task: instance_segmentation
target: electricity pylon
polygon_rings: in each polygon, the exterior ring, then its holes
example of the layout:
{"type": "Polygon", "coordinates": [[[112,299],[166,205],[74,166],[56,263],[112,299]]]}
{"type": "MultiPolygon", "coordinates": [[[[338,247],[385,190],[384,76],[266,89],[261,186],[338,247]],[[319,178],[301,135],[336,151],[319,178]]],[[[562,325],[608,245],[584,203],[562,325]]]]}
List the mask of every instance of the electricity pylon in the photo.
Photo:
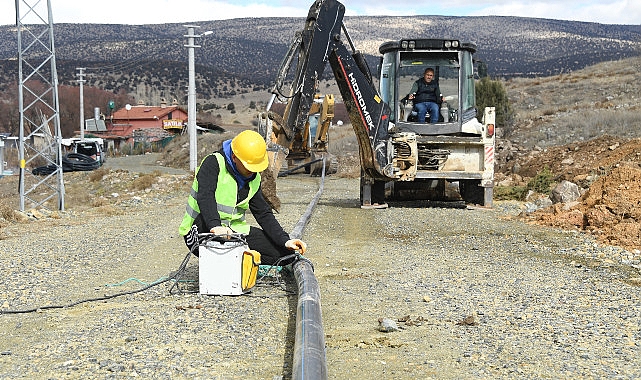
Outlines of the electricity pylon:
{"type": "Polygon", "coordinates": [[[40,0],[15,0],[18,52],[20,132],[19,142],[20,178],[19,182],[20,202],[20,210],[24,212],[27,201],[30,208],[42,207],[49,208],[56,205],[59,210],[64,210],[64,190],[58,92],[58,81],[56,67],[52,13],[50,0],[46,0],[46,5],[40,0]]]}

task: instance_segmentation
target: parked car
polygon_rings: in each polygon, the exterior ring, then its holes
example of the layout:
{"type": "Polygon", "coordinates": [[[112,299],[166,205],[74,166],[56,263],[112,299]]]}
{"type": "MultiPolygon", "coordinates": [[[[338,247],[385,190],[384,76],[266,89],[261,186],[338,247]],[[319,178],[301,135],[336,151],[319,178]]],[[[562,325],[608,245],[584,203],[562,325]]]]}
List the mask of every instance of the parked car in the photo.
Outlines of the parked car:
{"type": "Polygon", "coordinates": [[[101,138],[86,138],[82,140],[78,138],[72,138],[70,139],[63,139],[62,144],[68,147],[70,152],[75,153],[82,154],[90,157],[95,160],[100,162],[101,166],[106,160],[106,155],[104,149],[104,140],[101,138]]]}

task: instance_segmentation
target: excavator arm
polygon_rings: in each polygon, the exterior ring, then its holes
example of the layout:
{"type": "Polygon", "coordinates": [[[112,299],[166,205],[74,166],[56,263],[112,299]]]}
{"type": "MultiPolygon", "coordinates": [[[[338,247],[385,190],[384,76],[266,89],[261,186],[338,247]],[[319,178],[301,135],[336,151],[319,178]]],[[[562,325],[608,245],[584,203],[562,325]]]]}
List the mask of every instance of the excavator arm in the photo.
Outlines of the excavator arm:
{"type": "Polygon", "coordinates": [[[318,84],[329,61],[331,67],[358,141],[362,168],[367,175],[374,179],[393,179],[393,171],[389,152],[389,136],[388,132],[390,109],[388,105],[382,101],[372,82],[371,76],[362,54],[354,49],[342,21],[345,13],[345,6],[336,0],[317,0],[310,8],[304,29],[296,35],[294,42],[279,71],[279,78],[273,92],[278,93],[277,86],[283,82],[282,76],[287,72],[283,66],[290,65],[294,56],[293,49],[298,49],[297,65],[289,94],[284,95],[288,100],[282,120],[275,119],[280,126],[274,129],[276,143],[283,147],[289,147],[297,134],[302,134],[317,91],[318,84]],[[342,31],[354,51],[351,54],[341,40],[342,31]]]}

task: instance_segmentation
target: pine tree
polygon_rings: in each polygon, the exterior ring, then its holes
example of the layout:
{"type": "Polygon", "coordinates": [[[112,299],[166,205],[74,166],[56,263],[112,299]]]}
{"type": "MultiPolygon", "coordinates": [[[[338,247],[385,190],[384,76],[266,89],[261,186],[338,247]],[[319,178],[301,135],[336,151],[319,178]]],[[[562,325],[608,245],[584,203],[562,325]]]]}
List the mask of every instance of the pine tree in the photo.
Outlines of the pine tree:
{"type": "Polygon", "coordinates": [[[495,107],[496,117],[495,121],[497,126],[505,128],[510,128],[512,125],[514,117],[514,111],[509,101],[507,93],[501,81],[497,80],[493,80],[486,76],[477,81],[475,88],[476,90],[476,97],[477,109],[481,112],[485,107],[490,106],[495,107]]]}

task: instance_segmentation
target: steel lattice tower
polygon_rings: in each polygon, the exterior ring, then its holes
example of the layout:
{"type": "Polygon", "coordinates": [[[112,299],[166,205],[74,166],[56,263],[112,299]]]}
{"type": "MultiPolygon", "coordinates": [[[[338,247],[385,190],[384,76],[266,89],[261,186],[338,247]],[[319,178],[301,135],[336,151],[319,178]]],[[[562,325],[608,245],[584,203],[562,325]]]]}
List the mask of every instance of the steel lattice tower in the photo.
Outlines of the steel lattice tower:
{"type": "Polygon", "coordinates": [[[20,133],[19,147],[20,175],[19,187],[20,197],[20,210],[25,211],[25,202],[29,208],[38,207],[64,209],[64,190],[58,93],[58,81],[56,69],[52,12],[50,0],[44,2],[40,0],[15,0],[18,50],[20,133]]]}

